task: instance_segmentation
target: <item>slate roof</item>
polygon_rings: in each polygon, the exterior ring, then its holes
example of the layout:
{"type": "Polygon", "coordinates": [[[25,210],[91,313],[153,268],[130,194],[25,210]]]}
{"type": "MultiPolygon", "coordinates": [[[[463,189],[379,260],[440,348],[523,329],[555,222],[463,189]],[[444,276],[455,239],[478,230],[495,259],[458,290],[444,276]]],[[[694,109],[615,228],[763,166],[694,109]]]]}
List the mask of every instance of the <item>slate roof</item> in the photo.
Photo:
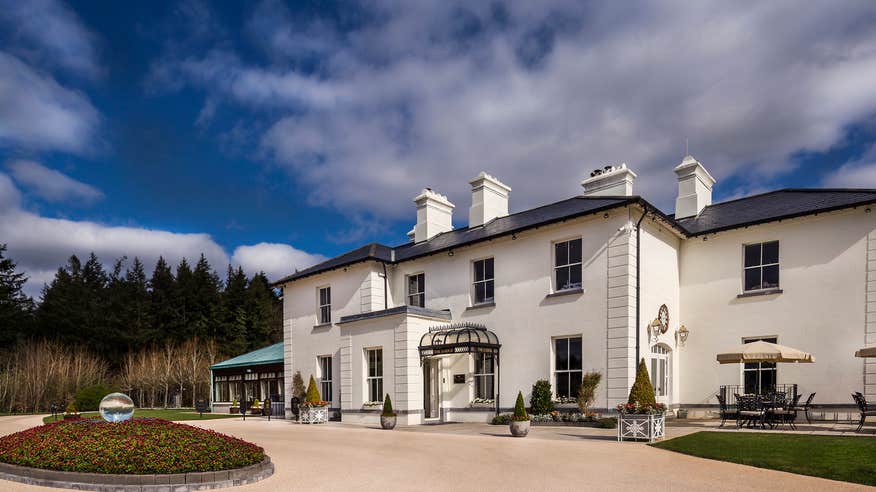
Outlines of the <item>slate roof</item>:
{"type": "Polygon", "coordinates": [[[284,359],[283,354],[283,341],[275,344],[220,362],[211,366],[211,369],[219,369],[270,364],[283,363],[284,359]]]}
{"type": "Polygon", "coordinates": [[[285,277],[272,284],[277,286],[290,281],[361,262],[375,260],[393,264],[509,235],[529,229],[633,204],[637,204],[676,227],[681,234],[690,237],[779,220],[876,203],[876,190],[858,189],[783,189],[771,192],[709,205],[698,216],[676,220],[672,215],[667,215],[639,196],[576,197],[498,218],[478,227],[453,229],[420,243],[409,242],[394,248],[376,243],[366,245],[285,277]]]}
{"type": "Polygon", "coordinates": [[[675,220],[691,237],[768,222],[876,203],[876,190],[830,189],[783,189],[775,191],[715,204],[707,207],[696,217],[675,220]]]}

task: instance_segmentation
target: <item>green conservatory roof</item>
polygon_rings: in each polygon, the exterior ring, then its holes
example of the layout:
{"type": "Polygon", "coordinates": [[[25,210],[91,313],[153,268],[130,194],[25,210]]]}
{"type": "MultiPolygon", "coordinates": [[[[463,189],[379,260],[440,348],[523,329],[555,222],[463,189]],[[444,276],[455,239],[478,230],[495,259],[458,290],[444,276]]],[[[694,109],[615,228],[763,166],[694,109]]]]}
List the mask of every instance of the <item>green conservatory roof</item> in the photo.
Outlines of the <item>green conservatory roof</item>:
{"type": "Polygon", "coordinates": [[[271,364],[283,363],[283,342],[280,342],[224,361],[214,364],[210,369],[218,369],[271,364]]]}

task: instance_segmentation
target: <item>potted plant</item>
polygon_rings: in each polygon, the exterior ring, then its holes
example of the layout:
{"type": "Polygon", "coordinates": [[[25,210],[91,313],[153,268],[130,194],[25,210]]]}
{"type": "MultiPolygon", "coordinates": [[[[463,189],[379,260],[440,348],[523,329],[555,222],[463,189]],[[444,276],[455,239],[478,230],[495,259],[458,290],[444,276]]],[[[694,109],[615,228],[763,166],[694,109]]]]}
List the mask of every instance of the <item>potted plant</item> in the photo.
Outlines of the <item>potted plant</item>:
{"type": "Polygon", "coordinates": [[[617,407],[619,413],[618,424],[618,440],[646,440],[650,442],[664,438],[665,424],[665,405],[656,402],[655,393],[643,358],[638,367],[636,379],[631,389],[627,404],[622,404],[617,407]]]}
{"type": "Polygon", "coordinates": [[[391,401],[390,396],[386,394],[383,405],[383,410],[380,416],[380,423],[382,428],[386,430],[392,430],[396,426],[397,420],[397,416],[396,412],[394,412],[391,401]]]}
{"type": "Polygon", "coordinates": [[[232,402],[231,406],[229,409],[229,413],[234,414],[240,413],[239,412],[239,401],[235,398],[232,402]]]}
{"type": "Polygon", "coordinates": [[[81,416],[77,407],[76,403],[71,401],[67,406],[62,420],[80,420],[81,416]]]}
{"type": "Polygon", "coordinates": [[[299,422],[306,423],[325,423],[328,419],[328,408],[329,402],[322,400],[314,378],[311,374],[305,398],[305,402],[300,405],[300,411],[299,422]]]}
{"type": "Polygon", "coordinates": [[[509,426],[512,436],[517,437],[527,437],[530,427],[530,418],[526,411],[522,392],[519,391],[515,406],[514,412],[509,426]]]}
{"type": "Polygon", "coordinates": [[[261,404],[260,400],[256,399],[255,398],[252,404],[249,409],[250,411],[250,415],[260,415],[261,413],[261,404]]]}

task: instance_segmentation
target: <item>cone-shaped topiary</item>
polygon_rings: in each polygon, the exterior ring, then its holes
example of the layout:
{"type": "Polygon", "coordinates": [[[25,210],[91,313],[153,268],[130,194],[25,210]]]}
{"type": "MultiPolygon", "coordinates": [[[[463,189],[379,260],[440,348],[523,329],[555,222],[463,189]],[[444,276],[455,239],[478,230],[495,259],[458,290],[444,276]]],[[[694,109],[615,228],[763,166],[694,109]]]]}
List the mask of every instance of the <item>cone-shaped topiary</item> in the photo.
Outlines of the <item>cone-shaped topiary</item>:
{"type": "Polygon", "coordinates": [[[319,403],[322,401],[319,390],[316,384],[314,377],[311,375],[306,394],[305,403],[319,403]]]}
{"type": "Polygon", "coordinates": [[[635,381],[630,391],[628,404],[634,404],[638,402],[639,406],[647,406],[645,405],[656,406],[655,394],[644,359],[643,357],[639,364],[635,381]]]}
{"type": "Polygon", "coordinates": [[[524,400],[522,393],[519,391],[514,410],[514,414],[512,418],[515,421],[527,421],[530,419],[526,412],[524,400]]]}
{"type": "Polygon", "coordinates": [[[397,416],[393,409],[391,400],[390,395],[386,394],[383,406],[383,410],[380,416],[387,417],[392,417],[397,416]]]}

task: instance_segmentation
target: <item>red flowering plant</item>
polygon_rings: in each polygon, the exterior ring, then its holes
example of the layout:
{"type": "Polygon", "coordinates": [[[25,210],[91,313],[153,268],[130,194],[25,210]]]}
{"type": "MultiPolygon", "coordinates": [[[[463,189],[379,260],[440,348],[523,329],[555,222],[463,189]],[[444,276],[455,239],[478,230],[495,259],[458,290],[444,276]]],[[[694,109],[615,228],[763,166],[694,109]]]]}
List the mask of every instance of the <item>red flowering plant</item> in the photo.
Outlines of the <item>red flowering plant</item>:
{"type": "Polygon", "coordinates": [[[633,403],[619,404],[617,407],[618,412],[624,414],[662,414],[666,412],[666,407],[663,403],[645,404],[643,405],[638,402],[633,403]]]}
{"type": "Polygon", "coordinates": [[[137,418],[119,423],[111,423],[98,419],[56,422],[0,437],[0,462],[43,469],[78,472],[124,474],[168,474],[225,470],[239,468],[259,463],[265,458],[264,449],[254,444],[209,430],[152,418],[137,418]]]}

